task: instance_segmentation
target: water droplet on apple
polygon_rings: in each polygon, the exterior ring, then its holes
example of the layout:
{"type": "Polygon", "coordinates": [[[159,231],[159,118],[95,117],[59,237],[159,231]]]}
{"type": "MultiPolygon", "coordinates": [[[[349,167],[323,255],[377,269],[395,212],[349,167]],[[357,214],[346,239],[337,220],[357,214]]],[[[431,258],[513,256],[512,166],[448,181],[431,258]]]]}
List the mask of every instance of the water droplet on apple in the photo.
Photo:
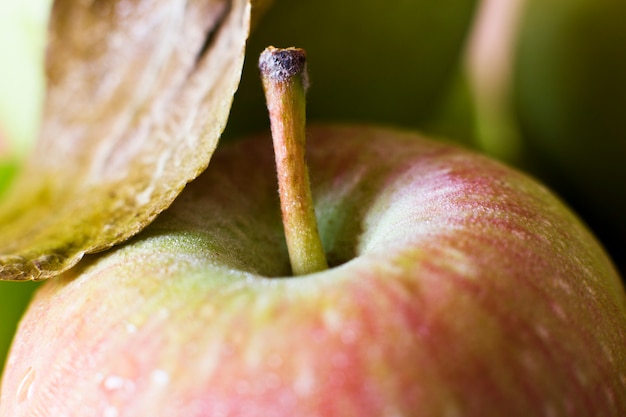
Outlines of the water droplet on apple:
{"type": "Polygon", "coordinates": [[[615,362],[613,352],[611,348],[604,342],[602,342],[601,345],[602,350],[604,354],[608,361],[612,364],[615,362]]]}
{"type": "Polygon", "coordinates": [[[102,382],[103,388],[107,391],[117,391],[122,390],[130,392],[134,390],[135,386],[134,382],[128,379],[115,375],[108,375],[102,382]]]}
{"type": "Polygon", "coordinates": [[[150,378],[152,383],[155,385],[163,387],[164,386],[168,385],[170,381],[170,377],[168,372],[164,370],[160,369],[155,369],[157,370],[152,371],[150,378]]]}
{"type": "Polygon", "coordinates": [[[585,287],[585,288],[589,294],[593,299],[597,298],[597,295],[595,289],[587,282],[584,283],[585,287]]]}
{"type": "Polygon", "coordinates": [[[559,278],[555,281],[557,286],[558,287],[564,291],[567,295],[571,295],[572,293],[572,289],[570,285],[563,279],[561,278],[559,278]]]}
{"type": "Polygon", "coordinates": [[[119,416],[119,412],[117,408],[114,406],[109,406],[104,410],[103,415],[103,417],[117,417],[119,416]]]}
{"type": "Polygon", "coordinates": [[[30,366],[25,373],[18,387],[17,396],[18,402],[22,402],[31,398],[32,394],[33,385],[36,375],[35,370],[30,366]]]}
{"type": "Polygon", "coordinates": [[[127,323],[126,325],[126,329],[127,333],[132,334],[136,333],[137,331],[137,326],[132,323],[127,323]]]}
{"type": "Polygon", "coordinates": [[[158,317],[161,319],[165,319],[169,318],[170,314],[170,312],[168,309],[164,308],[163,308],[158,311],[158,317]]]}
{"type": "Polygon", "coordinates": [[[342,330],[343,326],[342,327],[343,321],[341,315],[335,310],[331,308],[328,308],[323,311],[323,315],[322,315],[324,322],[325,327],[332,332],[338,332],[342,330]]]}
{"type": "Polygon", "coordinates": [[[123,387],[124,383],[124,379],[120,377],[111,375],[112,376],[107,376],[103,381],[103,386],[106,390],[111,391],[119,389],[123,387]]]}
{"type": "Polygon", "coordinates": [[[567,321],[567,315],[563,309],[558,303],[554,302],[551,304],[551,308],[553,312],[559,319],[563,321],[567,321]]]}

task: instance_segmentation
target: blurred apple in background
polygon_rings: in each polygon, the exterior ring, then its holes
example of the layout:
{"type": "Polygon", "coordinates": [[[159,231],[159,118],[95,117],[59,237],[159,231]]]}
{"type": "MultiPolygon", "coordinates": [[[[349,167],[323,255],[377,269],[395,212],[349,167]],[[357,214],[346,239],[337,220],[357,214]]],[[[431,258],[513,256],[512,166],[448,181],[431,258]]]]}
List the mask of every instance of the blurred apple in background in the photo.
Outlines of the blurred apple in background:
{"type": "Polygon", "coordinates": [[[427,124],[442,94],[457,68],[478,0],[444,0],[436,3],[422,0],[390,0],[383,2],[377,0],[345,1],[328,0],[304,1],[277,0],[253,31],[247,49],[247,59],[241,84],[234,103],[225,136],[230,137],[267,129],[269,125],[266,115],[257,110],[265,105],[256,65],[258,54],[269,45],[297,45],[305,49],[310,59],[310,71],[315,75],[312,88],[308,96],[308,120],[322,120],[363,121],[414,127],[420,127],[427,124]]]}
{"type": "Polygon", "coordinates": [[[518,0],[507,2],[484,0],[468,54],[468,70],[473,98],[477,113],[475,145],[490,154],[520,166],[542,179],[568,201],[601,238],[622,270],[626,271],[626,129],[623,119],[626,100],[626,3],[619,0],[561,0],[546,2],[535,0],[518,0]]]}
{"type": "MultiPolygon", "coordinates": [[[[47,24],[51,0],[24,0],[20,1],[0,1],[0,195],[0,199],[37,137],[45,87],[43,64],[47,24]]],[[[18,320],[25,308],[32,293],[37,285],[32,283],[25,285],[14,283],[0,282],[0,374],[4,365],[4,360],[18,320]]]]}
{"type": "Polygon", "coordinates": [[[619,0],[559,0],[553,1],[527,0],[527,8],[524,12],[515,56],[514,89],[515,108],[529,157],[536,161],[539,175],[563,195],[602,238],[622,268],[626,267],[626,2],[619,0]]]}

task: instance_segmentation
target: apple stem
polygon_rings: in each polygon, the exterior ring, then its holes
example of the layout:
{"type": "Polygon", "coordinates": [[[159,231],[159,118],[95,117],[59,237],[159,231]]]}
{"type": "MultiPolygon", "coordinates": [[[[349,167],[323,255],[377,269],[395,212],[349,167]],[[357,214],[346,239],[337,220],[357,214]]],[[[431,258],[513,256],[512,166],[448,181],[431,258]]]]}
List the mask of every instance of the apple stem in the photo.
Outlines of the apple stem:
{"type": "Polygon", "coordinates": [[[307,166],[305,159],[305,97],[308,80],[306,70],[306,55],[304,50],[296,48],[283,49],[268,47],[260,55],[259,66],[269,113],[276,165],[283,224],[293,275],[302,275],[320,271],[328,268],[327,262],[318,230],[314,209],[307,166]]]}

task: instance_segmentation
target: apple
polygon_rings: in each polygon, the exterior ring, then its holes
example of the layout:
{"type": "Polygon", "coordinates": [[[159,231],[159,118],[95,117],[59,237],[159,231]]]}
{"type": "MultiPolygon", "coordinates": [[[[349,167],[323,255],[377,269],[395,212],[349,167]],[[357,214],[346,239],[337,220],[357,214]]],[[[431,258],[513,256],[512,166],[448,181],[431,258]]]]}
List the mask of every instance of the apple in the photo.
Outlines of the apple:
{"type": "Polygon", "coordinates": [[[125,245],[86,258],[79,266],[42,285],[20,325],[2,382],[0,415],[15,416],[374,416],[623,416],[626,412],[626,298],[617,273],[601,247],[579,220],[550,191],[525,175],[478,154],[408,132],[375,126],[333,126],[309,128],[307,155],[319,231],[331,268],[293,278],[282,229],[270,137],[266,134],[219,147],[210,166],[153,224],[125,245]]]}

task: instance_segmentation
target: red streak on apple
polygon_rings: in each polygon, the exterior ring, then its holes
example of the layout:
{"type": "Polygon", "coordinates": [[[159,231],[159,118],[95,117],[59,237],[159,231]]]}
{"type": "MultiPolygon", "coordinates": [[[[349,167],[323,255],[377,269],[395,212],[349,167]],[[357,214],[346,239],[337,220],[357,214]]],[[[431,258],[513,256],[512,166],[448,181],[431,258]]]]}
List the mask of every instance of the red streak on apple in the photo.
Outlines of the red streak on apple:
{"type": "Polygon", "coordinates": [[[218,149],[210,166],[150,228],[124,246],[90,258],[40,290],[20,326],[3,379],[0,415],[21,416],[477,416],[626,416],[626,301],[620,279],[600,246],[576,218],[550,192],[522,174],[472,153],[409,133],[378,127],[313,127],[308,134],[308,159],[321,236],[333,268],[298,278],[279,277],[290,269],[282,234],[270,138],[265,136],[218,149]]]}

